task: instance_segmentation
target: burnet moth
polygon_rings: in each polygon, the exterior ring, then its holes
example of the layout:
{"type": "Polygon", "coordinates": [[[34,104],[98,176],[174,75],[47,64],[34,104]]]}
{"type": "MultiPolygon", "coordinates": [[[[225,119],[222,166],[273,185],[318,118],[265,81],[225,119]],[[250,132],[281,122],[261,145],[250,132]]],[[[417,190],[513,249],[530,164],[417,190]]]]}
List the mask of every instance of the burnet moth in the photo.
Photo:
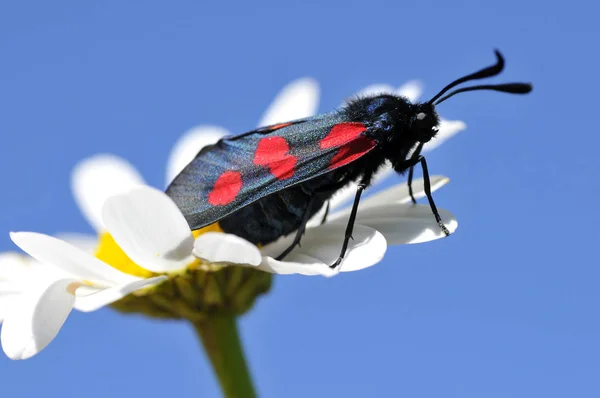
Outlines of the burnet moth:
{"type": "Polygon", "coordinates": [[[444,233],[450,235],[439,215],[431,193],[428,169],[425,158],[420,154],[424,144],[437,135],[439,122],[435,106],[459,93],[478,90],[491,90],[515,94],[527,94],[533,89],[529,83],[515,83],[469,86],[449,91],[464,82],[496,76],[504,69],[504,58],[495,50],[496,64],[453,81],[427,102],[413,104],[404,97],[386,94],[368,96],[351,100],[340,109],[329,113],[260,128],[240,135],[222,139],[215,144],[202,149],[168,187],[167,193],[183,213],[193,231],[215,223],[225,232],[237,235],[255,244],[267,244],[296,231],[294,242],[277,259],[283,259],[300,241],[308,221],[324,206],[328,207],[329,199],[339,190],[351,182],[359,182],[339,257],[331,267],[336,267],[343,260],[353,229],[361,194],[369,185],[375,173],[388,161],[399,175],[408,171],[409,190],[412,198],[411,184],[414,166],[421,164],[424,177],[424,189],[434,217],[444,233]]]}

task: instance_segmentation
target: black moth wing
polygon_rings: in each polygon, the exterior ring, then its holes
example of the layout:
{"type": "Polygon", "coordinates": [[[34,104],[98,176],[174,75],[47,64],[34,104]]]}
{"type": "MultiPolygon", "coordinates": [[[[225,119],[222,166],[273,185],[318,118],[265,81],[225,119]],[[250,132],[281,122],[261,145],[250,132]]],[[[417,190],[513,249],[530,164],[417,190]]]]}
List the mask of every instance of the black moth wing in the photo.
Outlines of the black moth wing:
{"type": "Polygon", "coordinates": [[[335,169],[363,155],[375,147],[375,141],[365,136],[366,126],[351,121],[340,111],[262,128],[228,138],[223,138],[215,144],[202,149],[193,161],[189,163],[170,185],[166,192],[181,210],[192,230],[207,226],[268,195],[316,177],[335,169]]]}

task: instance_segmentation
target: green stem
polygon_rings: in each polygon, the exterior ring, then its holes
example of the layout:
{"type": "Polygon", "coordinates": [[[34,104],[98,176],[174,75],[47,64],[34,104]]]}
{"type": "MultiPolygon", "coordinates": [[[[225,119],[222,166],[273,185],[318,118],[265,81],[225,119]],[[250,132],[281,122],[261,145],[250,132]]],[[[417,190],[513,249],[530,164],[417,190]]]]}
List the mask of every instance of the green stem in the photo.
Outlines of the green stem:
{"type": "Polygon", "coordinates": [[[236,318],[233,316],[219,316],[209,318],[204,321],[193,323],[197,333],[206,351],[218,378],[225,398],[252,398],[256,397],[249,370],[247,366],[237,328],[236,318]]]}

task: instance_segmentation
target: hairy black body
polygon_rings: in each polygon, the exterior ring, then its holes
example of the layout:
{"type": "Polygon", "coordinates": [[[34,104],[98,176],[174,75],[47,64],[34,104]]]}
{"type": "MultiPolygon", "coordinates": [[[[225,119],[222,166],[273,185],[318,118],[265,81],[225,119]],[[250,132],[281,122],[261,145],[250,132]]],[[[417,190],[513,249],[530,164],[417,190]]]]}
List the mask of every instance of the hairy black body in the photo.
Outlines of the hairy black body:
{"type": "Polygon", "coordinates": [[[388,161],[397,166],[396,172],[405,172],[409,167],[402,166],[408,154],[418,143],[418,137],[429,140],[437,131],[439,120],[434,111],[425,104],[411,104],[406,98],[392,95],[381,95],[355,99],[349,102],[340,112],[344,120],[362,123],[367,126],[366,135],[377,142],[377,146],[364,156],[349,164],[315,178],[276,192],[257,201],[220,220],[219,224],[224,231],[241,237],[255,244],[266,244],[300,229],[303,225],[303,220],[312,218],[336,192],[349,183],[358,181],[366,187],[370,185],[373,175],[388,161]],[[426,131],[423,123],[419,130],[415,123],[416,115],[425,109],[431,112],[426,131]]]}

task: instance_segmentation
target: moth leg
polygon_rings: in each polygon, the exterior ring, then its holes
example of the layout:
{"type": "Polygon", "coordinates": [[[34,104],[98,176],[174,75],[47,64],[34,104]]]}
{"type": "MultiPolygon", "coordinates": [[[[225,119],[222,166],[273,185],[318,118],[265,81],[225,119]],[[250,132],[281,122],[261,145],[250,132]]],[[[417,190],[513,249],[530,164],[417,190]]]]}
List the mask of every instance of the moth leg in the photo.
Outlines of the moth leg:
{"type": "Polygon", "coordinates": [[[306,229],[306,224],[308,223],[310,216],[310,211],[314,204],[314,202],[317,196],[313,195],[309,201],[308,205],[304,211],[302,218],[301,223],[297,231],[293,241],[291,245],[286,248],[276,259],[276,260],[280,261],[284,259],[296,246],[300,244],[301,239],[306,229]]]}
{"type": "MultiPolygon", "coordinates": [[[[414,199],[412,184],[413,177],[414,167],[416,163],[410,166],[408,174],[408,179],[407,183],[410,197],[413,204],[417,203],[415,197],[414,199]]],[[[412,155],[410,161],[413,161],[419,158],[421,151],[423,147],[423,143],[420,143],[415,150],[415,151],[412,155]]]]}
{"type": "Polygon", "coordinates": [[[417,203],[415,198],[414,198],[412,185],[413,175],[414,166],[411,166],[409,169],[407,183],[410,197],[413,204],[415,204],[417,203]]]}
{"type": "Polygon", "coordinates": [[[327,220],[328,214],[329,214],[330,206],[330,201],[327,201],[326,204],[325,212],[320,223],[320,225],[324,225],[327,220]]]}
{"type": "MultiPolygon", "coordinates": [[[[307,192],[311,194],[311,198],[303,214],[301,224],[297,231],[292,244],[282,253],[275,259],[279,261],[283,260],[295,247],[299,245],[302,237],[306,229],[306,226],[310,218],[310,212],[317,198],[322,194],[330,194],[340,189],[340,184],[336,183],[318,188],[312,192],[307,192]]],[[[327,201],[326,210],[321,222],[321,225],[325,223],[329,212],[330,201],[327,201]]]]}
{"type": "MultiPolygon", "coordinates": [[[[451,234],[442,221],[432,196],[430,178],[428,170],[427,163],[425,159],[422,155],[417,156],[419,157],[408,159],[405,164],[412,169],[416,164],[420,163],[423,171],[424,186],[424,190],[428,200],[431,209],[434,215],[435,219],[442,231],[447,237],[451,234]]],[[[410,189],[410,184],[409,187],[409,192],[411,192],[410,189]]]]}
{"type": "Polygon", "coordinates": [[[352,237],[353,228],[354,226],[360,200],[361,195],[367,184],[361,182],[358,186],[356,194],[351,212],[345,233],[345,236],[340,254],[338,258],[335,263],[329,266],[333,269],[340,265],[342,261],[345,256],[349,241],[352,237]]]}

